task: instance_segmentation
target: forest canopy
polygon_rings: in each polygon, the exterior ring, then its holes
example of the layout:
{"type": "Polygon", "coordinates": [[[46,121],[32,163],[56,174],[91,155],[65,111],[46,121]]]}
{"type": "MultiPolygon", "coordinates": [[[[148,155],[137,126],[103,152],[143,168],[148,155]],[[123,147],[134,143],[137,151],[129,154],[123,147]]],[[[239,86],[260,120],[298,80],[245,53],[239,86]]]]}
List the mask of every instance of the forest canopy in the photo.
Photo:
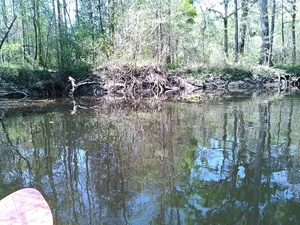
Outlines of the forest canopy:
{"type": "Polygon", "coordinates": [[[168,69],[201,67],[202,66],[220,66],[234,63],[238,65],[289,65],[298,63],[297,53],[298,19],[297,10],[299,6],[296,0],[195,0],[61,0],[2,0],[0,11],[0,65],[18,65],[49,70],[59,71],[63,79],[65,72],[75,68],[98,67],[109,63],[118,64],[139,65],[156,64],[161,65],[168,69]]]}

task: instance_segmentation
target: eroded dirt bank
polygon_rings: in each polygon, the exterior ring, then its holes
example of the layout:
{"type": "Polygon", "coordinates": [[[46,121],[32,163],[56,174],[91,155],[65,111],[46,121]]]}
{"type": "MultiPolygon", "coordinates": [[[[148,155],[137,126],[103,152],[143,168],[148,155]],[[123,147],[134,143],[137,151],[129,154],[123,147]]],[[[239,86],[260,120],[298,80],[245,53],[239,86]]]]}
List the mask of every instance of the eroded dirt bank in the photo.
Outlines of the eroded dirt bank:
{"type": "Polygon", "coordinates": [[[228,76],[224,77],[214,73],[200,74],[189,74],[185,72],[168,72],[156,66],[147,66],[142,68],[116,67],[106,67],[95,69],[86,75],[81,79],[74,79],[71,74],[68,80],[62,81],[55,83],[49,81],[38,87],[31,87],[27,85],[13,84],[6,83],[1,85],[0,98],[17,98],[40,97],[48,97],[69,96],[72,98],[78,96],[104,96],[109,99],[110,98],[124,100],[128,101],[156,97],[163,99],[178,100],[191,100],[196,99],[201,95],[221,96],[225,94],[240,92],[246,93],[254,90],[283,91],[294,89],[298,90],[300,86],[300,81],[299,77],[293,74],[288,74],[283,71],[262,67],[254,69],[245,76],[228,76]]]}
{"type": "Polygon", "coordinates": [[[134,69],[126,67],[103,68],[95,69],[90,75],[79,81],[74,80],[69,76],[69,80],[72,85],[69,92],[70,96],[76,96],[87,95],[100,96],[105,95],[122,98],[126,98],[127,100],[154,97],[161,97],[167,99],[192,99],[200,94],[217,95],[215,96],[239,92],[250,92],[255,90],[280,91],[285,91],[291,89],[299,89],[300,85],[299,79],[296,75],[287,74],[282,71],[265,68],[256,69],[246,76],[234,77],[229,77],[225,78],[217,74],[210,73],[199,76],[182,72],[167,72],[158,67],[149,66],[138,69],[134,69]]]}

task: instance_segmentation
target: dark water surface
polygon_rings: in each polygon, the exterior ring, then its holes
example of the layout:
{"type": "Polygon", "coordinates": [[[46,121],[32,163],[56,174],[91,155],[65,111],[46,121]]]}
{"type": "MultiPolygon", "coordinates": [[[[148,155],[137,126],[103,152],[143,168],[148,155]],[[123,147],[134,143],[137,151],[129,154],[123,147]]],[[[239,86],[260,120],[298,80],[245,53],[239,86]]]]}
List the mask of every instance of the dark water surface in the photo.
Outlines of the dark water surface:
{"type": "Polygon", "coordinates": [[[0,102],[0,117],[0,173],[0,199],[21,188],[30,187],[38,189],[48,202],[52,210],[55,224],[77,224],[84,225],[113,224],[121,225],[126,224],[140,225],[147,224],[250,224],[300,224],[300,96],[293,95],[277,96],[262,95],[255,97],[243,97],[195,103],[152,103],[151,109],[122,109],[117,105],[113,108],[107,107],[104,102],[98,102],[100,107],[77,107],[76,112],[70,99],[61,99],[50,103],[30,101],[18,103],[22,108],[7,109],[4,102],[0,102]]]}

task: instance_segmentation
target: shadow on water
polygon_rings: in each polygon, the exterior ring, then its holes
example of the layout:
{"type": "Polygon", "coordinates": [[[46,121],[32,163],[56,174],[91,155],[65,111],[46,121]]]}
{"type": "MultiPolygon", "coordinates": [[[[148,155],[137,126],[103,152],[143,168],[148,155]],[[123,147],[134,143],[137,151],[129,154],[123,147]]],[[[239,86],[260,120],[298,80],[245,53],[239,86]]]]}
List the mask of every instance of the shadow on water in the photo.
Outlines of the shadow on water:
{"type": "Polygon", "coordinates": [[[16,190],[25,187],[37,188],[47,200],[52,210],[55,224],[252,224],[300,224],[300,218],[300,185],[299,164],[300,123],[298,119],[300,112],[294,110],[300,106],[300,97],[263,97],[231,99],[193,103],[163,103],[151,102],[150,106],[136,103],[139,107],[114,104],[109,106],[102,99],[97,99],[97,107],[85,100],[85,104],[62,99],[42,105],[41,102],[21,102],[23,111],[18,107],[3,107],[5,117],[0,122],[0,198],[16,190]]]}

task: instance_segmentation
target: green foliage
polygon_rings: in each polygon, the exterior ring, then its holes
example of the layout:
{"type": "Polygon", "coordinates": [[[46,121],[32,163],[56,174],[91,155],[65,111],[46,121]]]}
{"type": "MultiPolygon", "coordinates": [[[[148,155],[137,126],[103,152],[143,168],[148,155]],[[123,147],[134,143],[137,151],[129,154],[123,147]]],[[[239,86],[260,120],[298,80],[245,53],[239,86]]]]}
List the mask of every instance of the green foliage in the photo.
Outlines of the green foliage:
{"type": "MultiPolygon", "coordinates": [[[[13,18],[10,12],[18,14],[18,21],[12,28],[1,49],[1,64],[25,65],[25,69],[20,70],[6,71],[6,75],[0,77],[12,81],[22,80],[30,83],[42,79],[43,74],[36,75],[39,71],[32,72],[30,68],[40,68],[57,70],[64,80],[66,73],[73,73],[80,78],[90,66],[97,66],[118,61],[133,65],[144,64],[156,64],[163,65],[170,70],[187,67],[201,66],[214,67],[224,67],[232,62],[234,54],[234,24],[233,16],[228,17],[229,56],[224,54],[224,22],[221,18],[224,10],[222,3],[187,0],[155,0],[151,1],[137,0],[126,1],[121,4],[119,0],[111,1],[109,5],[101,1],[79,1],[78,8],[76,12],[71,4],[64,5],[63,0],[51,1],[27,1],[20,1],[20,6],[14,9],[10,3],[1,9],[0,28],[3,34],[7,29],[7,25],[13,18]],[[33,7],[34,2],[38,3],[33,7]],[[4,21],[2,17],[7,17],[4,21]]],[[[246,10],[249,18],[242,18],[242,14],[238,15],[242,25],[244,19],[248,19],[245,46],[251,46],[251,48],[246,48],[244,53],[239,56],[239,66],[245,62],[252,65],[258,63],[261,38],[258,31],[260,30],[257,21],[259,10],[258,4],[254,4],[249,8],[241,8],[241,12],[246,10]]],[[[230,68],[220,69],[209,69],[213,72],[232,79],[239,79],[249,75],[244,69],[230,68]]],[[[281,41],[275,39],[274,46],[274,62],[283,62],[279,60],[284,57],[287,63],[291,52],[291,42],[286,42],[286,49],[282,52],[281,41]]],[[[296,74],[300,74],[297,67],[289,67],[287,71],[296,74]]],[[[275,20],[275,27],[280,27],[279,20],[275,20]]],[[[284,33],[288,37],[289,33],[286,26],[284,33]]],[[[233,11],[232,4],[229,4],[229,12],[233,11]]],[[[275,36],[280,33],[276,30],[275,36]]],[[[287,8],[291,7],[287,3],[287,8]]]]}
{"type": "Polygon", "coordinates": [[[252,76],[252,72],[248,69],[241,68],[235,67],[204,67],[206,68],[190,69],[190,68],[186,70],[186,73],[189,75],[194,76],[198,78],[203,78],[207,76],[207,75],[211,75],[215,77],[216,79],[217,77],[221,78],[233,80],[241,80],[246,78],[252,76]]]}
{"type": "Polygon", "coordinates": [[[288,74],[293,74],[297,76],[300,76],[300,65],[291,65],[289,66],[277,66],[276,68],[286,71],[288,74]]]}
{"type": "Polygon", "coordinates": [[[6,43],[2,46],[1,51],[1,53],[5,55],[7,57],[6,61],[15,61],[15,57],[20,55],[21,44],[17,42],[12,42],[14,43],[6,43]]]}
{"type": "Polygon", "coordinates": [[[170,56],[167,56],[166,59],[165,67],[169,70],[175,70],[177,67],[174,63],[173,64],[170,56]]]}
{"type": "Polygon", "coordinates": [[[21,129],[20,128],[20,127],[19,127],[15,129],[10,129],[9,131],[9,135],[10,139],[12,142],[16,142],[17,140],[21,138],[26,139],[30,138],[29,137],[29,135],[25,130],[21,129]]]}
{"type": "Polygon", "coordinates": [[[22,83],[26,83],[30,84],[43,80],[50,80],[53,78],[51,74],[47,71],[39,69],[32,69],[28,67],[21,67],[19,70],[18,78],[22,83]]]}
{"type": "MultiPolygon", "coordinates": [[[[38,68],[32,68],[28,66],[22,65],[24,66],[8,65],[0,66],[0,82],[9,84],[11,83],[18,84],[32,88],[40,88],[44,86],[44,84],[50,83],[54,83],[62,79],[61,75],[57,72],[45,70],[38,68]]],[[[91,65],[83,61],[81,61],[75,65],[71,65],[70,67],[66,69],[65,74],[69,76],[69,75],[77,79],[81,78],[87,75],[90,71],[91,65]]]]}
{"type": "Polygon", "coordinates": [[[183,5],[185,12],[186,16],[187,14],[188,20],[187,18],[186,22],[191,24],[195,23],[194,19],[197,15],[196,9],[195,8],[193,4],[193,0],[183,0],[183,5]]]}
{"type": "Polygon", "coordinates": [[[243,68],[235,68],[237,67],[232,68],[228,67],[221,70],[220,75],[221,77],[226,78],[233,80],[241,80],[246,78],[252,76],[252,73],[250,71],[242,69],[243,68]]]}
{"type": "Polygon", "coordinates": [[[38,82],[45,80],[51,80],[54,78],[54,74],[55,73],[40,69],[34,69],[27,66],[22,65],[24,66],[8,65],[9,64],[1,66],[0,67],[0,81],[5,82],[11,82],[19,84],[30,85],[32,85],[38,82]]]}
{"type": "Polygon", "coordinates": [[[76,79],[81,78],[87,75],[87,73],[89,73],[91,69],[91,65],[86,62],[82,61],[81,60],[78,64],[74,65],[71,67],[70,68],[68,72],[72,77],[76,79]]]}
{"type": "Polygon", "coordinates": [[[5,82],[3,81],[8,82],[13,82],[17,81],[18,75],[18,70],[17,68],[13,66],[4,65],[0,67],[0,81],[5,82]]]}

